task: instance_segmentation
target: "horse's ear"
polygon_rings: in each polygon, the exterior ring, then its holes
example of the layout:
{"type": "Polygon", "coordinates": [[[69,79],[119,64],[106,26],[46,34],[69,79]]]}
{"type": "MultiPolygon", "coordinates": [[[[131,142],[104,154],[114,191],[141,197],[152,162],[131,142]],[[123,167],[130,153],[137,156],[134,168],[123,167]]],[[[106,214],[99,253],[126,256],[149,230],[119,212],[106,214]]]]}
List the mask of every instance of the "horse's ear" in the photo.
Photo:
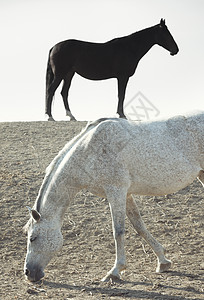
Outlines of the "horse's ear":
{"type": "Polygon", "coordinates": [[[36,210],[32,209],[31,212],[32,216],[34,219],[34,220],[38,222],[40,220],[41,216],[40,215],[36,210]]]}
{"type": "Polygon", "coordinates": [[[38,222],[39,221],[41,216],[40,216],[39,212],[35,211],[37,210],[31,209],[31,208],[27,206],[28,209],[31,216],[34,220],[38,222]]]}
{"type": "Polygon", "coordinates": [[[161,27],[165,26],[165,19],[161,19],[160,21],[160,25],[161,27]]]}

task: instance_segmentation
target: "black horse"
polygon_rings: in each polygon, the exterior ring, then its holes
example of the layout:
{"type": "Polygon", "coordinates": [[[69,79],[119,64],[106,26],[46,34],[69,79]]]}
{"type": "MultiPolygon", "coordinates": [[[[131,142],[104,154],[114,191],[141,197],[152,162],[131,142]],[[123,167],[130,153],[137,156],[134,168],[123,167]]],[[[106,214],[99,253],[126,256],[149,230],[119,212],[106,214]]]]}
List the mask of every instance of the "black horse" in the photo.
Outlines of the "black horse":
{"type": "Polygon", "coordinates": [[[50,50],[47,68],[46,81],[46,113],[49,117],[48,120],[54,120],[51,113],[51,106],[53,97],[55,92],[62,80],[64,81],[61,93],[66,111],[66,115],[70,117],[71,121],[75,119],[70,110],[68,102],[68,92],[75,72],[85,78],[93,80],[100,80],[112,78],[117,78],[118,84],[118,105],[117,112],[121,118],[125,118],[123,108],[123,104],[125,96],[126,87],[130,76],[133,75],[140,60],[150,49],[153,45],[157,44],[169,51],[171,55],[177,54],[179,50],[177,45],[167,27],[164,20],[162,18],[159,24],[124,37],[114,39],[104,43],[94,43],[75,40],[69,40],[63,41],[57,44],[50,50]]]}

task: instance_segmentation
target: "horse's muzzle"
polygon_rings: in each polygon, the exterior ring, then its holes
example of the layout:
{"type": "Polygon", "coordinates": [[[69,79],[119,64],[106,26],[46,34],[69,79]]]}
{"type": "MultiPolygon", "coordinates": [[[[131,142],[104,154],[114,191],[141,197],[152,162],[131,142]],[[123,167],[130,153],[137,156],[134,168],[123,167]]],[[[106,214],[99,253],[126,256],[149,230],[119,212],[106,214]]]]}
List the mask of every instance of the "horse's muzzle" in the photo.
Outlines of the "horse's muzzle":
{"type": "Polygon", "coordinates": [[[178,47],[175,51],[171,51],[170,54],[171,55],[173,56],[176,55],[179,51],[178,47]]]}
{"type": "Polygon", "coordinates": [[[26,266],[25,270],[24,271],[25,275],[28,280],[32,282],[36,282],[43,278],[44,277],[44,273],[42,269],[38,267],[32,267],[26,266]]]}

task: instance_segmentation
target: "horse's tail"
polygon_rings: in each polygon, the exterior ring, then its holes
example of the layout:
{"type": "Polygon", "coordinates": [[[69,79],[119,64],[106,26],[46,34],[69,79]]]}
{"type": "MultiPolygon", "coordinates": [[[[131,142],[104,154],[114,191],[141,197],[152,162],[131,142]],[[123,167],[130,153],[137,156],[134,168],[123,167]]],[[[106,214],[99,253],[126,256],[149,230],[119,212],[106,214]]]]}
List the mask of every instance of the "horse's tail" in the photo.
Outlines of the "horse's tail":
{"type": "Polygon", "coordinates": [[[49,103],[50,99],[49,101],[49,88],[54,78],[54,74],[52,70],[52,68],[50,62],[50,56],[52,49],[49,51],[49,53],[47,66],[46,75],[46,97],[45,110],[45,114],[49,114],[47,115],[51,116],[51,103],[49,103]]]}

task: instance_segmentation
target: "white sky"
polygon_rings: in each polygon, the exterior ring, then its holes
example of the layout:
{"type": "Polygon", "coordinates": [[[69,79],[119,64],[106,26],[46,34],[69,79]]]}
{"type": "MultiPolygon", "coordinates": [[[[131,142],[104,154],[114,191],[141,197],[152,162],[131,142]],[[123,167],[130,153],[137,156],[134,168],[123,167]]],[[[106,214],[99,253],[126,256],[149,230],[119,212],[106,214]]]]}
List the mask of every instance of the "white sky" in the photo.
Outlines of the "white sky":
{"type": "MultiPolygon", "coordinates": [[[[60,41],[72,38],[90,41],[104,42],[113,38],[126,35],[157,24],[161,18],[165,18],[168,27],[179,47],[180,51],[176,56],[170,56],[169,52],[158,46],[154,46],[141,60],[135,74],[130,79],[127,89],[125,104],[140,91],[160,112],[160,117],[178,114],[197,109],[204,110],[204,0],[198,0],[49,0],[0,0],[0,29],[1,33],[0,62],[0,121],[20,121],[45,120],[44,110],[45,96],[45,74],[49,49],[55,44],[60,41]]],[[[101,81],[90,81],[75,75],[70,89],[69,100],[71,111],[78,120],[92,120],[106,116],[115,116],[117,105],[117,90],[116,79],[101,81]]],[[[56,120],[66,119],[63,103],[58,89],[55,96],[53,114],[56,120]]]]}

